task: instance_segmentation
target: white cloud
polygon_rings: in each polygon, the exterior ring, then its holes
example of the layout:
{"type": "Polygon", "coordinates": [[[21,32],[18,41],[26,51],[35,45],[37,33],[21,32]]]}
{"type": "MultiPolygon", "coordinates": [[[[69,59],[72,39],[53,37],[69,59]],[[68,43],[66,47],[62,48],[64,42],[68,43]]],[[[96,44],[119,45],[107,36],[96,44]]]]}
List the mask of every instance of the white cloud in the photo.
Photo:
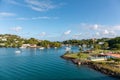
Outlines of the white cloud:
{"type": "Polygon", "coordinates": [[[73,35],[72,39],[73,38],[78,39],[82,34],[83,33],[80,33],[73,35]]]}
{"type": "Polygon", "coordinates": [[[108,32],[110,33],[109,34],[112,36],[116,36],[118,34],[114,31],[112,30],[108,32]]]}
{"type": "MultiPolygon", "coordinates": [[[[75,30],[83,33],[86,32],[90,33],[84,36],[88,37],[91,37],[93,35],[96,37],[100,38],[105,37],[112,37],[119,36],[120,32],[119,33],[120,29],[120,25],[112,25],[114,26],[109,25],[97,24],[93,24],[83,23],[79,23],[81,24],[77,24],[77,28],[77,30],[75,30]]],[[[75,27],[76,25],[72,25],[75,27]]],[[[74,37],[76,36],[74,35],[73,35],[74,37]]],[[[83,34],[82,35],[83,37],[83,34]]],[[[84,37],[84,38],[85,38],[86,37],[84,37]]]]}
{"type": "Polygon", "coordinates": [[[46,36],[46,32],[43,32],[39,35],[42,37],[46,36]]]}
{"type": "Polygon", "coordinates": [[[18,27],[13,27],[12,30],[18,32],[22,30],[22,27],[16,26],[18,27]]]}
{"type": "Polygon", "coordinates": [[[49,11],[47,10],[53,9],[57,6],[53,4],[51,0],[25,0],[26,4],[27,2],[28,7],[29,7],[34,10],[37,11],[41,11],[39,12],[45,11],[49,11]]]}
{"type": "Polygon", "coordinates": [[[113,31],[109,31],[110,34],[115,34],[115,31],[111,30],[113,31]]]}
{"type": "Polygon", "coordinates": [[[45,11],[45,10],[38,7],[32,6],[28,6],[32,8],[31,9],[35,10],[36,11],[41,11],[39,12],[45,11]]]}
{"type": "Polygon", "coordinates": [[[99,29],[104,26],[97,24],[90,24],[84,23],[80,23],[79,27],[83,27],[84,29],[97,30],[101,30],[99,29]]]}
{"type": "Polygon", "coordinates": [[[9,3],[17,5],[20,4],[14,0],[7,0],[9,3]]]}
{"type": "Polygon", "coordinates": [[[22,18],[16,18],[16,20],[28,20],[28,18],[20,17],[22,18]]]}
{"type": "Polygon", "coordinates": [[[108,30],[104,30],[103,33],[105,35],[109,34],[109,31],[108,30]]]}
{"type": "Polygon", "coordinates": [[[96,23],[94,26],[94,29],[98,29],[98,25],[96,23]]]}
{"type": "Polygon", "coordinates": [[[98,30],[99,26],[98,24],[93,24],[95,25],[91,25],[91,29],[96,30],[98,30]]]}
{"type": "Polygon", "coordinates": [[[118,26],[113,26],[112,29],[114,30],[118,30],[116,31],[120,30],[120,25],[116,25],[118,26]]]}
{"type": "Polygon", "coordinates": [[[83,34],[81,33],[77,33],[79,34],[75,34],[74,36],[81,36],[83,34]]]}
{"type": "Polygon", "coordinates": [[[96,36],[100,36],[100,33],[98,32],[96,32],[96,36]]]}
{"type": "Polygon", "coordinates": [[[21,1],[17,0],[7,0],[4,2],[11,4],[23,7],[29,8],[35,11],[37,11],[41,12],[46,11],[57,8],[64,5],[66,4],[64,3],[55,4],[53,1],[54,0],[19,0],[21,1]]]}
{"type": "Polygon", "coordinates": [[[16,16],[16,14],[7,12],[0,12],[0,17],[5,17],[16,16]]]}
{"type": "Polygon", "coordinates": [[[58,19],[58,17],[54,17],[44,16],[40,16],[38,17],[26,18],[25,17],[17,18],[15,19],[18,20],[41,20],[39,19],[43,20],[56,19],[58,19]]]}
{"type": "Polygon", "coordinates": [[[71,32],[71,30],[67,30],[69,31],[64,32],[64,35],[69,35],[71,32]]]}
{"type": "Polygon", "coordinates": [[[11,4],[20,6],[25,7],[27,6],[19,1],[23,1],[21,0],[6,0],[6,2],[11,4]]]}
{"type": "Polygon", "coordinates": [[[103,35],[114,36],[118,35],[117,34],[115,31],[111,30],[104,30],[103,33],[103,35]]]}
{"type": "Polygon", "coordinates": [[[43,16],[41,17],[36,17],[30,18],[34,20],[39,19],[51,19],[51,17],[43,16]]]}

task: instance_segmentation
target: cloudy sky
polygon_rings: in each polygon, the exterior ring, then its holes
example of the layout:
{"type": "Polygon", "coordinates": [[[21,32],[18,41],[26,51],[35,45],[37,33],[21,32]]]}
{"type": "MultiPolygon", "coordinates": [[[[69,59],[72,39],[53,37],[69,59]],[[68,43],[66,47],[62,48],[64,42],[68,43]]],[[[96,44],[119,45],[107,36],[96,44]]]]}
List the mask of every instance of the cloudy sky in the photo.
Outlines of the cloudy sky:
{"type": "Polygon", "coordinates": [[[81,39],[86,38],[84,39],[92,38],[111,37],[120,36],[120,0],[0,0],[0,34],[4,34],[8,33],[9,34],[16,34],[26,38],[34,37],[34,38],[51,40],[54,41],[58,40],[59,41],[69,39],[81,39]]]}

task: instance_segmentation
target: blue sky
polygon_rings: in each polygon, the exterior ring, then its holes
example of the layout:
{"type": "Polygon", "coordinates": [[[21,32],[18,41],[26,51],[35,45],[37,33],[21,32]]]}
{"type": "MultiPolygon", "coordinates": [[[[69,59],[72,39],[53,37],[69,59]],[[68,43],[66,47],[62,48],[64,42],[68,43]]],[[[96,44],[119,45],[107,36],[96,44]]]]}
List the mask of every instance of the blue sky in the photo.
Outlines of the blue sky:
{"type": "Polygon", "coordinates": [[[55,41],[59,41],[69,39],[81,39],[86,38],[84,39],[92,38],[111,37],[120,36],[120,0],[0,0],[0,34],[5,34],[7,33],[12,34],[16,34],[21,36],[25,38],[29,38],[32,37],[40,39],[45,39],[55,41]]]}

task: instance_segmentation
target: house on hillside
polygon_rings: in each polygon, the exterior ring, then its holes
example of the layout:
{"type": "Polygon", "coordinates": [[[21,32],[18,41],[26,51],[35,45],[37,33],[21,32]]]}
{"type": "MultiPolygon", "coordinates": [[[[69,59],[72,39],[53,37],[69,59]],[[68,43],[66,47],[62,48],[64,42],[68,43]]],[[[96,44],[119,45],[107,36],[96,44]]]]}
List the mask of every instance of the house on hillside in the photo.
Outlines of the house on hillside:
{"type": "Polygon", "coordinates": [[[88,60],[95,61],[102,61],[107,60],[107,57],[91,57],[89,58],[88,59],[88,60]]]}
{"type": "Polygon", "coordinates": [[[120,54],[116,53],[106,53],[107,56],[114,58],[120,58],[120,54]]]}
{"type": "Polygon", "coordinates": [[[7,39],[5,38],[0,39],[3,41],[7,41],[7,39]]]}
{"type": "Polygon", "coordinates": [[[108,59],[108,56],[104,54],[100,54],[96,56],[92,56],[88,58],[88,60],[95,61],[103,61],[108,59]]]}
{"type": "Polygon", "coordinates": [[[23,45],[19,48],[25,48],[30,47],[30,44],[21,44],[23,45]]]}
{"type": "Polygon", "coordinates": [[[0,46],[5,46],[5,43],[0,43],[0,46]]]}
{"type": "Polygon", "coordinates": [[[30,44],[30,46],[28,47],[32,48],[36,48],[38,46],[35,44],[30,44]]]}

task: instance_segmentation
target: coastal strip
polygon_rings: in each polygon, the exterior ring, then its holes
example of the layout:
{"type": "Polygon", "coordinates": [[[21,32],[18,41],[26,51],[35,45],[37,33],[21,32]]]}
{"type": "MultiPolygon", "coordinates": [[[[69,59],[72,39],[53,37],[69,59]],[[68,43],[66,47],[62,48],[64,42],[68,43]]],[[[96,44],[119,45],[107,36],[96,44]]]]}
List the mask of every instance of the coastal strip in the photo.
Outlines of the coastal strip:
{"type": "Polygon", "coordinates": [[[63,55],[60,57],[66,60],[69,60],[75,64],[78,65],[85,65],[93,69],[102,73],[110,76],[113,77],[120,79],[120,68],[114,67],[113,68],[112,64],[115,64],[112,62],[110,63],[108,64],[108,62],[97,62],[88,60],[84,61],[80,61],[80,59],[77,59],[74,57],[63,55]],[[111,64],[111,66],[109,65],[109,64],[111,64]]]}

